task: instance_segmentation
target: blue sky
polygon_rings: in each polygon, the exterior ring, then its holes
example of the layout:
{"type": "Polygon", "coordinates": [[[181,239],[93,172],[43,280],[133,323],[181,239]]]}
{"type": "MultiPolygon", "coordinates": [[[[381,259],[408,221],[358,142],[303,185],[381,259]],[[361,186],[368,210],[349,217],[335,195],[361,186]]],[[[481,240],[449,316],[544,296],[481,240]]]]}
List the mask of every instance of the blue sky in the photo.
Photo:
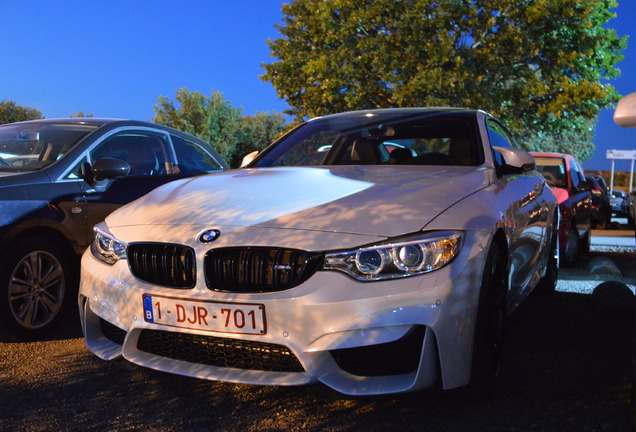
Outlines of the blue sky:
{"type": "MultiPolygon", "coordinates": [[[[259,112],[279,112],[287,108],[286,103],[279,99],[270,83],[261,81],[262,63],[273,61],[265,39],[280,37],[274,25],[282,21],[281,0],[58,0],[0,0],[0,57],[1,61],[0,98],[39,109],[46,118],[67,117],[80,111],[97,116],[149,120],[154,114],[153,106],[161,95],[174,100],[176,90],[183,87],[209,95],[211,91],[219,91],[234,107],[242,107],[244,115],[259,112]]],[[[636,150],[636,129],[624,129],[612,123],[613,110],[605,110],[600,115],[595,142],[598,149],[593,159],[583,164],[586,169],[610,169],[610,163],[605,158],[606,149],[636,150]]],[[[636,37],[632,37],[624,60],[619,65],[623,76],[611,82],[623,96],[636,91],[636,37]]],[[[618,17],[607,24],[621,35],[634,33],[636,18],[636,0],[619,0],[618,17]]],[[[629,170],[629,161],[618,161],[615,169],[629,170]]]]}

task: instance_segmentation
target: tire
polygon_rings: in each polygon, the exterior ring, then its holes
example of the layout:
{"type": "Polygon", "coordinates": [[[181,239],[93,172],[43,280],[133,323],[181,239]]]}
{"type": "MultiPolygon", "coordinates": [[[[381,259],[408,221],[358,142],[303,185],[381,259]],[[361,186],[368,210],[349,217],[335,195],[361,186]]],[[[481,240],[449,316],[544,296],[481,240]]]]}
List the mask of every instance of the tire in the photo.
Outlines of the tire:
{"type": "Polygon", "coordinates": [[[607,228],[608,224],[608,219],[605,215],[601,215],[598,221],[592,223],[592,227],[591,228],[595,229],[604,230],[607,228]]]}
{"type": "Polygon", "coordinates": [[[558,232],[556,228],[552,234],[548,259],[546,266],[546,274],[538,281],[537,288],[538,292],[544,294],[550,294],[555,292],[558,278],[559,262],[559,247],[558,232]]]}
{"type": "Polygon", "coordinates": [[[43,337],[50,332],[73,303],[72,294],[77,285],[77,280],[70,257],[59,247],[47,239],[32,237],[22,240],[8,247],[8,251],[3,257],[4,266],[0,274],[0,308],[2,316],[10,331],[19,337],[30,340],[43,337]]]}
{"type": "Polygon", "coordinates": [[[578,259],[581,248],[581,240],[579,236],[578,231],[573,223],[572,227],[571,227],[566,240],[565,248],[561,252],[561,261],[565,267],[569,267],[575,264],[578,259]]]}
{"type": "Polygon", "coordinates": [[[493,243],[488,255],[482,280],[475,329],[471,373],[471,381],[467,388],[469,395],[474,398],[478,398],[490,396],[496,388],[504,360],[504,332],[506,316],[506,299],[508,288],[508,278],[505,258],[498,245],[493,243]]]}
{"type": "Polygon", "coordinates": [[[585,256],[589,255],[591,246],[591,234],[592,236],[591,229],[590,229],[580,243],[579,250],[579,256],[585,256]]]}

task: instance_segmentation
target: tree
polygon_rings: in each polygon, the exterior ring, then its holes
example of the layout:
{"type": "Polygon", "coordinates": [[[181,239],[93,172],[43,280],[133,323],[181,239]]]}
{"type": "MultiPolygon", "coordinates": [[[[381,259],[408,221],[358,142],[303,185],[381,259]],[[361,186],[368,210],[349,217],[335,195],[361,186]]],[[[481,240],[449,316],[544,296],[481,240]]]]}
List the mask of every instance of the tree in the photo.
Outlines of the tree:
{"type": "Polygon", "coordinates": [[[89,118],[94,117],[94,114],[85,114],[85,112],[83,110],[73,115],[70,115],[71,118],[89,118]]]}
{"type": "Polygon", "coordinates": [[[38,110],[34,108],[22,106],[17,104],[14,101],[4,100],[0,103],[0,124],[12,123],[15,122],[31,120],[43,118],[42,113],[38,110]]]}
{"type": "Polygon", "coordinates": [[[254,151],[260,151],[266,147],[285,132],[288,128],[285,117],[279,113],[262,113],[257,113],[253,116],[243,116],[240,129],[237,134],[237,140],[235,144],[232,160],[228,161],[231,167],[238,167],[244,156],[254,151]]]}
{"type": "Polygon", "coordinates": [[[163,96],[159,97],[158,104],[153,107],[156,114],[153,121],[191,134],[211,143],[231,167],[238,167],[243,156],[252,151],[262,149],[266,146],[285,129],[285,118],[280,114],[258,113],[253,116],[241,116],[241,108],[235,108],[218,92],[214,92],[208,97],[197,91],[192,92],[185,88],[176,91],[176,103],[163,96]]]}
{"type": "Polygon", "coordinates": [[[158,104],[153,107],[156,114],[152,121],[156,123],[172,127],[194,135],[212,144],[225,160],[229,161],[232,157],[235,136],[239,126],[241,110],[233,107],[219,92],[212,92],[211,96],[207,97],[197,91],[192,92],[185,88],[176,91],[176,101],[179,106],[167,98],[162,96],[158,100],[158,104]]]}
{"type": "Polygon", "coordinates": [[[562,152],[570,149],[567,139],[573,134],[585,144],[574,149],[577,156],[589,157],[593,150],[589,128],[601,109],[608,107],[619,99],[613,86],[600,82],[620,75],[614,65],[621,60],[626,38],[618,38],[615,31],[601,26],[614,16],[609,10],[617,6],[614,0],[295,0],[283,6],[284,20],[277,28],[284,37],[268,41],[272,54],[278,61],[263,65],[266,73],[260,78],[273,84],[281,98],[286,99],[291,108],[288,112],[298,122],[307,118],[345,110],[413,106],[454,106],[484,109],[503,119],[528,148],[537,149],[557,143],[562,152]]]}

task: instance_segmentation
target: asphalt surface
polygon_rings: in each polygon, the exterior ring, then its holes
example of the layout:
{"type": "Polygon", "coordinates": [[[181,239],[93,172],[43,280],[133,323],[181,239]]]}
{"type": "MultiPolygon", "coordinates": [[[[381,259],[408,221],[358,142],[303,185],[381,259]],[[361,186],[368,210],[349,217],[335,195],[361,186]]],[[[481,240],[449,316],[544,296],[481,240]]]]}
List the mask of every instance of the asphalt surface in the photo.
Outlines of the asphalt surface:
{"type": "Polygon", "coordinates": [[[591,254],[572,268],[561,270],[557,293],[550,295],[533,295],[509,318],[506,338],[507,357],[500,386],[492,398],[481,400],[470,399],[460,392],[429,391],[393,397],[353,399],[335,395],[320,386],[300,387],[270,387],[239,385],[199,380],[131,367],[126,363],[104,362],[90,354],[84,345],[76,318],[71,319],[45,342],[18,342],[0,327],[0,431],[7,431],[277,431],[503,431],[512,432],[535,431],[631,431],[632,358],[634,334],[633,298],[610,291],[596,295],[593,288],[607,281],[618,281],[622,287],[636,283],[636,248],[629,244],[629,234],[609,233],[609,237],[626,239],[620,249],[606,249],[601,239],[603,233],[596,232],[591,254]],[[608,258],[614,266],[597,262],[608,258]]]}

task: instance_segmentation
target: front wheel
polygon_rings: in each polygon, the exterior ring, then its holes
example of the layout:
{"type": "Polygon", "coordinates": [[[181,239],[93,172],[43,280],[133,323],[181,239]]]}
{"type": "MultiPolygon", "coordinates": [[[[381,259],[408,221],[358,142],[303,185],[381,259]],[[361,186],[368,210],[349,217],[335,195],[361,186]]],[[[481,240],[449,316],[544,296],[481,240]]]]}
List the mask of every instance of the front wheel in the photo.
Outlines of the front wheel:
{"type": "Polygon", "coordinates": [[[9,329],[18,336],[27,339],[35,339],[43,336],[51,330],[72,302],[69,288],[75,285],[75,280],[70,259],[67,254],[51,241],[41,238],[32,237],[23,240],[10,247],[3,258],[5,264],[0,275],[0,310],[9,329]]]}
{"type": "Polygon", "coordinates": [[[557,230],[555,229],[551,237],[550,249],[549,249],[545,275],[538,282],[537,288],[539,292],[547,294],[553,293],[556,289],[558,279],[559,261],[559,243],[557,230]]]}
{"type": "Polygon", "coordinates": [[[506,263],[503,253],[497,244],[493,244],[487,258],[484,274],[482,280],[474,335],[471,377],[471,382],[468,387],[469,392],[472,396],[479,397],[486,396],[493,393],[503,365],[504,353],[503,337],[506,314],[506,300],[508,288],[508,279],[506,263]]]}
{"type": "Polygon", "coordinates": [[[565,244],[565,247],[563,251],[561,251],[561,261],[563,265],[569,267],[574,265],[578,259],[581,249],[581,240],[577,229],[573,222],[568,234],[565,244]]]}

